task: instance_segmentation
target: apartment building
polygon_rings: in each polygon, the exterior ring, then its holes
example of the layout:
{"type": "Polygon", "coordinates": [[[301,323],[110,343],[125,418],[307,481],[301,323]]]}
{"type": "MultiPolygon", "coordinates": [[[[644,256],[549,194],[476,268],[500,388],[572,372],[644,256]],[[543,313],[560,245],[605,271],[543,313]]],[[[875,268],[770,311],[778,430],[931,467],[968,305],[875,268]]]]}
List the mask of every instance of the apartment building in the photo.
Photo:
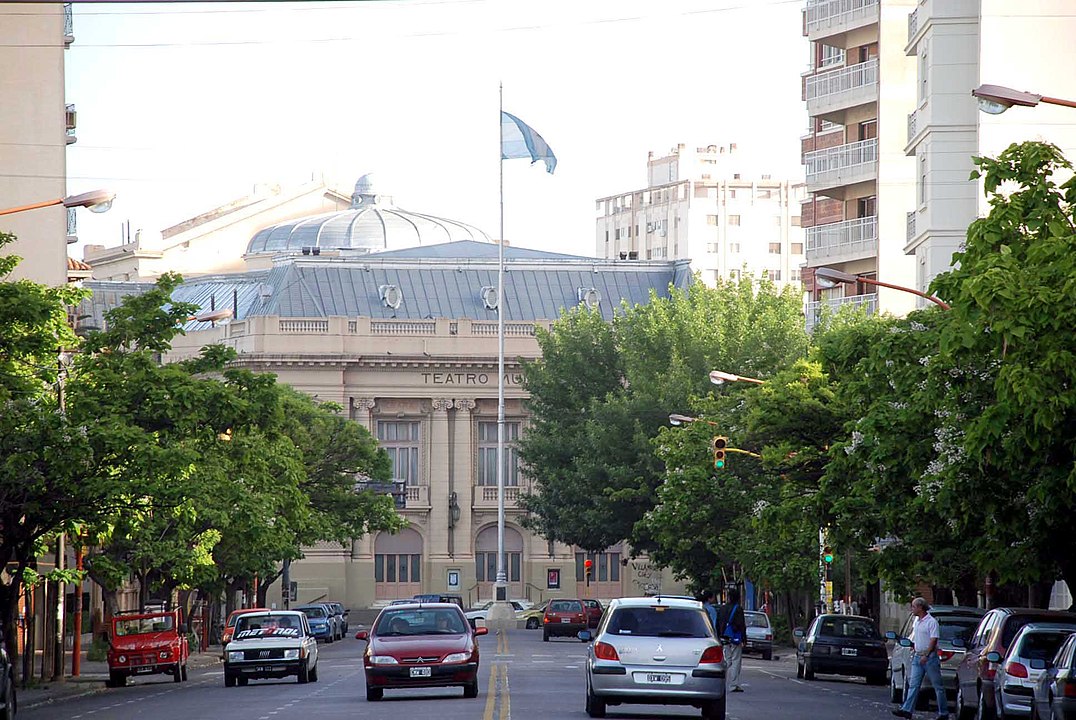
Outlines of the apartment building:
{"type": "Polygon", "coordinates": [[[647,187],[596,200],[596,256],[613,260],[690,259],[692,269],[710,286],[719,278],[736,278],[745,272],[753,276],[766,275],[778,284],[795,283],[798,287],[804,256],[804,239],[799,217],[806,194],[805,185],[754,171],[749,158],[737,152],[737,145],[690,148],[682,143],[661,157],[650,152],[647,163],[647,187]]]}
{"type": "Polygon", "coordinates": [[[1059,70],[1072,66],[1071,38],[1076,37],[1076,17],[1071,0],[1030,0],[1018,4],[1004,0],[919,0],[908,15],[905,51],[917,63],[916,102],[908,108],[906,150],[916,167],[916,194],[906,212],[906,252],[915,256],[915,286],[925,292],[933,278],[950,267],[952,255],[963,243],[969,223],[989,210],[980,182],[969,179],[973,156],[995,156],[1015,141],[1038,140],[1058,144],[1070,160],[1076,161],[1076,109],[1043,104],[1033,108],[1015,108],[997,116],[980,112],[970,90],[984,83],[1076,100],[1076,74],[1059,70]]]}
{"type": "MultiPolygon", "coordinates": [[[[65,102],[65,50],[74,40],[71,3],[0,3],[0,210],[7,210],[43,202],[63,199],[66,195],[66,146],[75,141],[76,106],[65,102]]],[[[58,204],[0,216],[0,231],[16,235],[18,241],[0,251],[24,258],[11,279],[29,279],[49,285],[60,285],[68,280],[67,245],[76,241],[75,209],[58,204]]]]}
{"type": "Polygon", "coordinates": [[[808,195],[801,214],[806,237],[806,264],[803,279],[808,298],[806,316],[809,329],[823,313],[851,303],[872,312],[902,314],[915,307],[913,295],[872,285],[869,279],[904,286],[915,285],[913,260],[904,254],[907,211],[915,197],[915,162],[905,155],[907,113],[915,103],[916,69],[914,60],[905,54],[908,16],[915,8],[915,0],[808,0],[804,14],[804,31],[810,46],[810,66],[803,76],[803,94],[809,118],[808,130],[801,143],[808,195]],[[826,266],[864,279],[834,286],[815,278],[815,269],[826,266]]]}

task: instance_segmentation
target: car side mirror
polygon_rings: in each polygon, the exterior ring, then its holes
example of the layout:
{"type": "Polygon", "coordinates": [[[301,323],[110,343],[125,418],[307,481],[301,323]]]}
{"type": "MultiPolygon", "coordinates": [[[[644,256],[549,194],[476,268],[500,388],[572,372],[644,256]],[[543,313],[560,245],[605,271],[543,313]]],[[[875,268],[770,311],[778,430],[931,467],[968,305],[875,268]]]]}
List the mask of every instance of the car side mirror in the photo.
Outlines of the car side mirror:
{"type": "Polygon", "coordinates": [[[913,645],[912,641],[908,638],[900,638],[898,644],[903,647],[912,647],[913,645]]]}
{"type": "Polygon", "coordinates": [[[474,635],[479,636],[488,634],[488,628],[484,626],[474,628],[474,635]]]}
{"type": "Polygon", "coordinates": [[[802,628],[797,628],[793,631],[793,635],[798,638],[802,638],[806,635],[805,634],[802,628]]]}
{"type": "Polygon", "coordinates": [[[355,638],[359,640],[368,640],[369,636],[369,631],[365,630],[360,630],[355,634],[355,638]]]}
{"type": "Polygon", "coordinates": [[[994,651],[986,654],[985,659],[989,662],[994,663],[998,663],[1002,661],[1002,657],[999,652],[994,651]]]}
{"type": "Polygon", "coordinates": [[[577,637],[581,640],[585,642],[589,642],[593,639],[591,634],[589,630],[582,630],[577,633],[577,637]]]}
{"type": "Polygon", "coordinates": [[[896,640],[897,636],[895,632],[891,631],[887,631],[885,634],[885,638],[888,640],[896,640]]]}
{"type": "Polygon", "coordinates": [[[954,638],[952,641],[952,645],[957,648],[966,648],[968,643],[962,638],[954,638]]]}

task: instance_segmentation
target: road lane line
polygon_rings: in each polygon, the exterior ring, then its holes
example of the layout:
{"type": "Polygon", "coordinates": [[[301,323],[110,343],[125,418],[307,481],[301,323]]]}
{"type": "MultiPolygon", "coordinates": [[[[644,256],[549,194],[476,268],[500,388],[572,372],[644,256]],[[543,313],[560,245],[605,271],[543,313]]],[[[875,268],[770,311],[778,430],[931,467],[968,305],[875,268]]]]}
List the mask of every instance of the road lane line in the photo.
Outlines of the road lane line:
{"type": "Polygon", "coordinates": [[[511,717],[510,686],[509,688],[508,666],[502,666],[501,673],[501,682],[502,690],[500,698],[500,709],[499,720],[507,720],[511,717]]]}
{"type": "Polygon", "coordinates": [[[487,683],[487,698],[483,716],[483,720],[493,720],[493,713],[495,704],[497,675],[499,666],[490,662],[490,671],[487,683]]]}

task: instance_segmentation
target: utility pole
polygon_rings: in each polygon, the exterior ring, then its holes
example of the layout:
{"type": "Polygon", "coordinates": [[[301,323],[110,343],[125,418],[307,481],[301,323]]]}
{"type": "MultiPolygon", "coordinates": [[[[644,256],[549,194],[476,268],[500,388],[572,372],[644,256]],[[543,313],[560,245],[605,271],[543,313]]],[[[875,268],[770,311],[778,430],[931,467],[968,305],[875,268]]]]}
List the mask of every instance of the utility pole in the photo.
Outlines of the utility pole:
{"type": "MultiPolygon", "coordinates": [[[[55,596],[55,614],[52,681],[62,680],[64,673],[64,627],[65,623],[64,610],[64,584],[58,580],[53,583],[55,596]]],[[[61,420],[66,420],[65,394],[67,352],[61,350],[58,355],[57,395],[58,409],[61,420]]],[[[65,534],[61,533],[57,538],[54,570],[58,572],[64,569],[65,556],[65,534]]]]}
{"type": "Polygon", "coordinates": [[[75,586],[73,614],[73,648],[71,673],[72,677],[78,677],[80,673],[80,665],[82,622],[82,583],[81,572],[83,568],[83,552],[82,539],[80,530],[75,549],[75,556],[76,568],[79,572],[79,577],[75,586]]]}

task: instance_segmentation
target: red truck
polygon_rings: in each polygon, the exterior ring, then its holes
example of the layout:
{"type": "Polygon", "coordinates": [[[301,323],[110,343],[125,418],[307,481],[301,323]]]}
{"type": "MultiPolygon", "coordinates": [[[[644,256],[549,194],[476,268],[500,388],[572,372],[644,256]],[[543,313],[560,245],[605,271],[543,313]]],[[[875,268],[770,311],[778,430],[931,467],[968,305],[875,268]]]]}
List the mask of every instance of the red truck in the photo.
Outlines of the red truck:
{"type": "Polygon", "coordinates": [[[146,611],[124,612],[113,617],[108,655],[109,679],[106,684],[110,687],[123,687],[130,675],[171,674],[175,683],[187,680],[187,667],[189,655],[188,637],[182,621],[181,613],[179,609],[170,611],[146,611]]]}

